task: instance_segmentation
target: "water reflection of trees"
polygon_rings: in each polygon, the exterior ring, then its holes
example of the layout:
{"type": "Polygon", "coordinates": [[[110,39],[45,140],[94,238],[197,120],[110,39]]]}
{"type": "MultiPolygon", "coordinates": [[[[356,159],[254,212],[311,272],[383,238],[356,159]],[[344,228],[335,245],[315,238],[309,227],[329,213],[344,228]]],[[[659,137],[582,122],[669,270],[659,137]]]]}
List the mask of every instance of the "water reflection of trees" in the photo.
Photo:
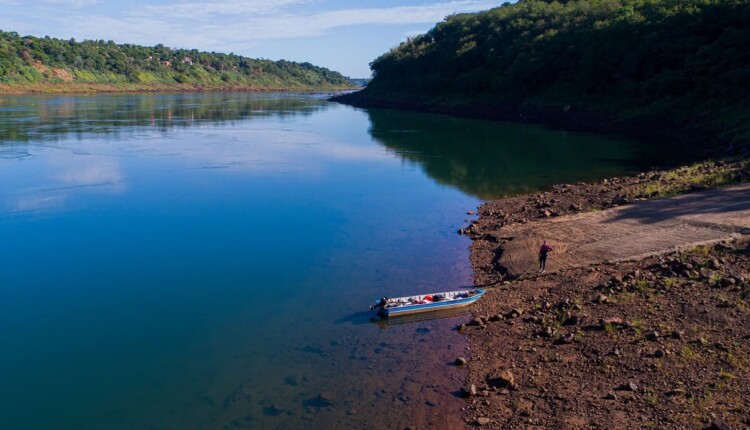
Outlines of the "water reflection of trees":
{"type": "Polygon", "coordinates": [[[549,130],[537,126],[469,120],[444,116],[408,113],[385,110],[369,110],[370,132],[374,139],[406,160],[417,164],[432,178],[439,183],[452,186],[482,199],[537,190],[555,183],[591,180],[649,167],[662,161],[668,154],[657,157],[656,152],[645,145],[614,138],[549,130]]]}
{"type": "Polygon", "coordinates": [[[318,98],[301,96],[236,93],[198,93],[194,94],[151,94],[72,96],[0,96],[0,143],[36,140],[51,141],[87,133],[106,134],[118,134],[147,127],[151,130],[164,131],[203,124],[271,117],[290,117],[310,114],[323,108],[326,102],[318,98]]]}

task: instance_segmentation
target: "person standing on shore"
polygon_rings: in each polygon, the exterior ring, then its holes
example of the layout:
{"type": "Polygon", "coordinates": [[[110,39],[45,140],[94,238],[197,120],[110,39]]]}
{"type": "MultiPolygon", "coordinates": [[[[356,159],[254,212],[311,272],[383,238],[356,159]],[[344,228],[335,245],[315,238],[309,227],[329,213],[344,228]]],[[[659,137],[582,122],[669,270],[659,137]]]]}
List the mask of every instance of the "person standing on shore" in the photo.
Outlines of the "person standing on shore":
{"type": "Polygon", "coordinates": [[[548,244],[546,240],[544,240],[542,245],[539,251],[539,273],[544,273],[546,266],[547,256],[549,252],[553,251],[553,248],[548,244]]]}

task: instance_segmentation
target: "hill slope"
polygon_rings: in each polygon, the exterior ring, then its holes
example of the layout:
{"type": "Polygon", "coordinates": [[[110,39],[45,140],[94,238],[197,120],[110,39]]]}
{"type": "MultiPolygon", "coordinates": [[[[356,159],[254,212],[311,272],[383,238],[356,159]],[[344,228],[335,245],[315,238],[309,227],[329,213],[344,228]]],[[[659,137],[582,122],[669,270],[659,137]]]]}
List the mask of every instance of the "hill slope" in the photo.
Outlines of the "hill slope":
{"type": "Polygon", "coordinates": [[[666,125],[720,134],[724,141],[750,141],[750,101],[746,95],[750,87],[750,32],[745,30],[750,22],[750,0],[522,0],[486,12],[450,16],[425,34],[407,41],[370,63],[375,77],[364,91],[350,97],[349,102],[361,104],[396,104],[400,101],[410,106],[479,109],[484,110],[529,104],[554,108],[558,111],[608,112],[615,119],[656,118],[666,125]]]}
{"type": "Polygon", "coordinates": [[[0,90],[27,89],[37,90],[75,88],[103,88],[112,90],[123,89],[168,89],[172,87],[211,89],[234,88],[266,90],[352,88],[350,81],[339,73],[307,63],[253,59],[232,54],[210,53],[195,50],[173,49],[160,45],[152,47],[115,43],[111,41],[86,41],[64,40],[46,37],[19,36],[16,32],[0,32],[0,90]]]}

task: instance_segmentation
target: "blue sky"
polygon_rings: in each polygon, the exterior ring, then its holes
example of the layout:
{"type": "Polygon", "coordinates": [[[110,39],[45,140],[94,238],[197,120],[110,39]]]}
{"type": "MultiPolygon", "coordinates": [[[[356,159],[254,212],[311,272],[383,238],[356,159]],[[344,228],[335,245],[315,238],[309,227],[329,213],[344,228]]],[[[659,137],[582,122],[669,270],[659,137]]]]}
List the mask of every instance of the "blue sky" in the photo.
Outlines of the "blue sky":
{"type": "Polygon", "coordinates": [[[240,54],[256,58],[283,59],[309,62],[336,70],[352,77],[366,77],[370,75],[368,63],[410,36],[425,32],[449,14],[482,10],[498,6],[505,0],[347,0],[138,0],[126,1],[104,0],[0,0],[0,29],[27,35],[82,39],[100,39],[147,45],[162,43],[167,46],[240,54]]]}

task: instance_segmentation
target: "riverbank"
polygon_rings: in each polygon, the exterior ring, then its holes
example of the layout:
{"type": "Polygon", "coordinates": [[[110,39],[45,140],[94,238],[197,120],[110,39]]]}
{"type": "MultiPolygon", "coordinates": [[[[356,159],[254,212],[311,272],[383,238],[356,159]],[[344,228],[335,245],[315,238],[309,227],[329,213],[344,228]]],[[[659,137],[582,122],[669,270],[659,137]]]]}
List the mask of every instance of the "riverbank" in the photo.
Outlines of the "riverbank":
{"type": "MultiPolygon", "coordinates": [[[[561,265],[546,275],[510,273],[502,258],[515,238],[505,234],[518,226],[536,226],[579,217],[578,213],[597,213],[632,202],[749,181],[750,173],[747,161],[707,162],[669,171],[655,171],[628,178],[614,178],[591,184],[562,184],[545,193],[512,197],[483,204],[479,210],[480,218],[461,232],[473,238],[471,261],[475,271],[475,284],[489,286],[487,295],[473,309],[474,319],[463,328],[469,337],[471,358],[465,392],[468,402],[464,417],[468,424],[491,428],[512,428],[526,426],[541,428],[650,428],[741,428],[750,424],[750,381],[746,375],[750,362],[749,257],[747,236],[737,235],[722,243],[618,262],[597,262],[574,267],[561,265]]],[[[724,206],[713,209],[721,217],[737,208],[724,206]]],[[[552,253],[551,264],[566,252],[564,245],[552,253]]],[[[623,245],[631,240],[627,234],[621,237],[623,245]]],[[[558,238],[549,237],[554,247],[558,238]]]]}
{"type": "Polygon", "coordinates": [[[65,83],[19,84],[15,85],[0,84],[0,95],[7,94],[82,94],[105,93],[163,93],[190,92],[252,92],[301,93],[323,93],[345,91],[351,91],[352,87],[321,87],[317,88],[303,87],[286,87],[282,86],[266,87],[247,85],[211,85],[199,84],[127,83],[89,83],[67,82],[65,83]]]}

